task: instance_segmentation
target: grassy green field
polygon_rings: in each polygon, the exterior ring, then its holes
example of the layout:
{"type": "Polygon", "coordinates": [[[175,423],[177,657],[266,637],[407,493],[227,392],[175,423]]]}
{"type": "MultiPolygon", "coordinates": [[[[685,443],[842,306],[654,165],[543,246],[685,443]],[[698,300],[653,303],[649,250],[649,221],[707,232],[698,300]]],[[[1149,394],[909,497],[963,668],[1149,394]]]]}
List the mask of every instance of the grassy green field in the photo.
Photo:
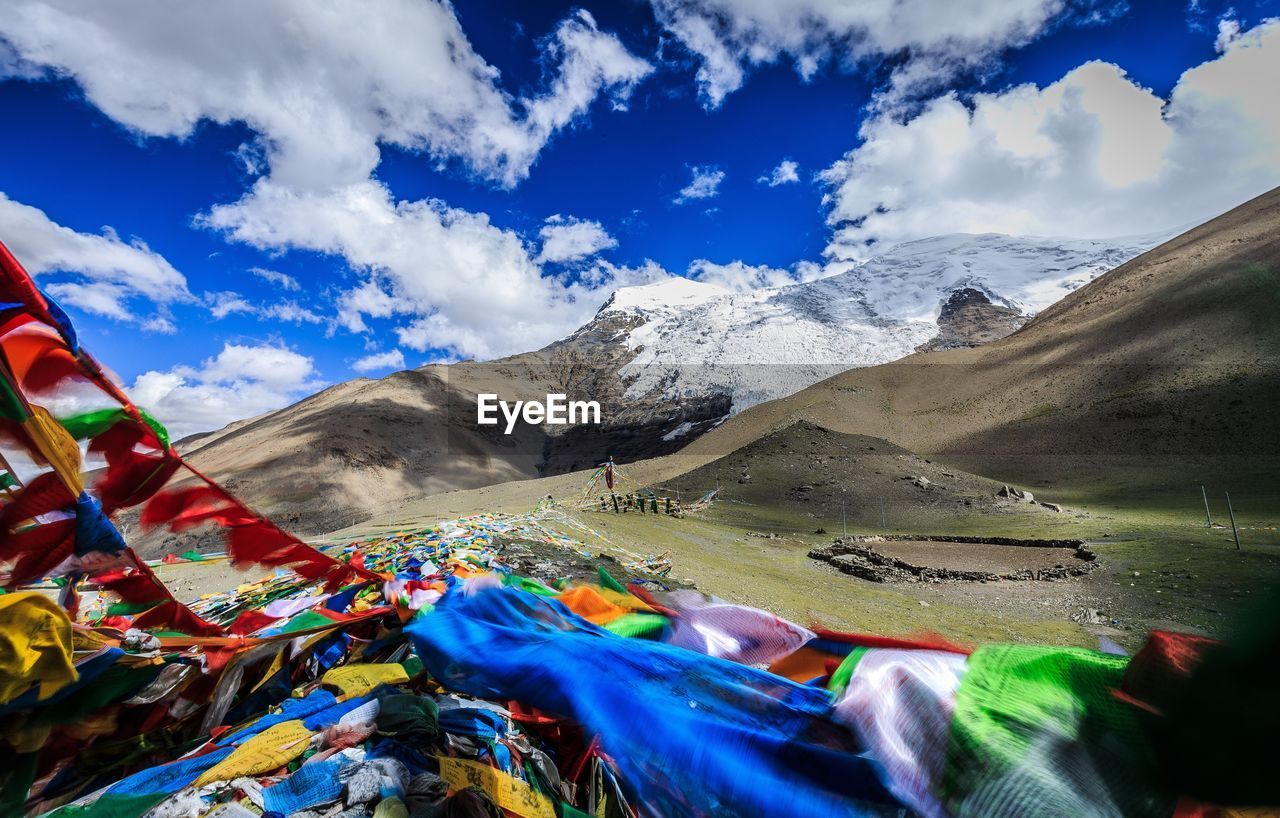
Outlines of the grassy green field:
{"type": "MultiPolygon", "coordinates": [[[[838,494],[828,491],[821,502],[798,503],[786,490],[800,479],[815,480],[806,451],[799,461],[771,455],[753,463],[751,485],[739,486],[728,469],[710,468],[713,482],[724,471],[723,498],[702,512],[684,517],[571,511],[572,516],[601,535],[597,538],[565,526],[564,533],[584,539],[592,549],[638,555],[669,553],[674,575],[691,581],[707,593],[766,609],[801,623],[889,635],[935,632],[959,642],[1028,641],[1095,647],[1104,635],[1132,650],[1153,627],[1228,636],[1280,582],[1280,502],[1265,478],[1216,473],[1208,478],[1215,524],[1228,519],[1220,488],[1231,490],[1243,547],[1237,552],[1229,528],[1206,528],[1198,481],[1209,469],[1117,463],[1072,468],[1053,463],[1052,480],[1037,480],[1024,469],[984,469],[987,473],[1034,490],[1039,498],[1065,505],[1063,514],[1023,505],[981,505],[976,492],[989,496],[995,483],[981,479],[955,482],[954,497],[973,496],[973,508],[954,501],[931,505],[899,500],[881,507],[878,502],[845,505],[848,533],[956,534],[1087,540],[1099,555],[1102,567],[1084,578],[1060,582],[877,584],[850,577],[806,556],[811,547],[827,544],[843,531],[838,494]]],[[[397,515],[335,533],[329,541],[349,539],[485,511],[525,513],[550,492],[567,508],[581,491],[581,476],[566,475],[426,498],[397,515]]],[[[886,467],[860,468],[837,475],[836,482],[872,475],[862,494],[905,482],[886,467]]],[[[681,485],[686,499],[705,490],[688,476],[666,481],[665,486],[681,485]]]]}
{"type": "MultiPolygon", "coordinates": [[[[1036,538],[1070,537],[1091,541],[1103,567],[1083,579],[1052,583],[1034,582],[882,585],[851,578],[807,557],[807,551],[841,533],[840,521],[785,507],[719,502],[702,514],[681,519],[649,515],[587,513],[581,517],[614,544],[632,551],[671,554],[677,575],[690,579],[703,591],[771,610],[795,621],[890,635],[933,631],[962,642],[1005,640],[1096,646],[1100,634],[1133,648],[1151,628],[1190,630],[1226,637],[1253,606],[1280,587],[1280,535],[1271,519],[1252,512],[1238,516],[1243,546],[1237,552],[1229,529],[1213,528],[1175,504],[1130,510],[1117,505],[1085,507],[1085,515],[976,515],[951,518],[943,528],[937,521],[904,519],[900,508],[891,513],[886,533],[968,534],[1036,538]],[[1070,616],[1098,610],[1107,622],[1100,626],[1077,623],[1070,616]]],[[[854,523],[848,533],[883,533],[879,526],[864,527],[854,523]]],[[[1245,507],[1261,507],[1242,496],[1245,507]]]]}

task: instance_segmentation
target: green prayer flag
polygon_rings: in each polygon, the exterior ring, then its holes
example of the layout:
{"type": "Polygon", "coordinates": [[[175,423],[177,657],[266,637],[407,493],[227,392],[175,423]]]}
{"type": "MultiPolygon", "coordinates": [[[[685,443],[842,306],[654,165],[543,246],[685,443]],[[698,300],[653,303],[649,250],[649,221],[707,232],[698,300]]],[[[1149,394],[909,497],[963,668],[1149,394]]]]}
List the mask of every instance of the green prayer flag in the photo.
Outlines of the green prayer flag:
{"type": "Polygon", "coordinates": [[[150,602],[116,602],[109,605],[106,612],[106,616],[115,616],[134,615],[150,609],[159,603],[152,601],[150,602]]]}
{"type": "Polygon", "coordinates": [[[138,818],[165,799],[173,793],[162,792],[130,796],[106,794],[88,805],[70,805],[62,807],[49,814],[49,818],[138,818]]]}
{"type": "MultiPolygon", "coordinates": [[[[124,408],[106,408],[59,419],[60,423],[72,437],[78,440],[97,437],[119,422],[130,418],[124,408]]],[[[166,447],[170,444],[170,438],[166,428],[145,410],[140,410],[143,420],[148,424],[166,447]]]]}
{"type": "Polygon", "coordinates": [[[984,645],[971,655],[957,693],[940,790],[945,799],[961,799],[972,793],[991,792],[993,787],[1007,787],[1001,813],[1026,814],[1041,808],[1046,812],[1089,814],[1094,810],[1075,802],[1082,793],[1069,784],[1072,764],[1087,765],[1097,777],[1099,802],[1117,804],[1121,814],[1159,814],[1172,803],[1153,806],[1144,800],[1152,790],[1140,784],[1153,776],[1150,747],[1138,721],[1136,709],[1117,698],[1129,659],[1082,649],[1018,645],[984,645]]]}
{"type": "Polygon", "coordinates": [[[828,684],[828,690],[837,698],[842,694],[848,686],[858,663],[869,651],[864,647],[854,647],[832,674],[828,684]]]}
{"type": "Polygon", "coordinates": [[[0,418],[21,423],[27,419],[28,415],[24,403],[18,394],[16,388],[4,378],[0,376],[0,418]]]}
{"type": "Polygon", "coordinates": [[[604,629],[619,636],[630,638],[658,640],[668,624],[667,617],[658,614],[636,613],[630,613],[617,618],[603,625],[604,629]]]}
{"type": "Polygon", "coordinates": [[[504,575],[503,581],[505,585],[517,588],[521,590],[541,596],[556,596],[559,592],[550,588],[537,579],[522,577],[514,574],[504,575]]]}
{"type": "Polygon", "coordinates": [[[311,610],[306,610],[296,615],[281,628],[281,632],[288,633],[318,627],[324,625],[335,625],[335,620],[311,610]]]}
{"type": "Polygon", "coordinates": [[[598,567],[599,583],[603,587],[623,593],[628,593],[627,589],[607,572],[603,566],[598,567]]]}

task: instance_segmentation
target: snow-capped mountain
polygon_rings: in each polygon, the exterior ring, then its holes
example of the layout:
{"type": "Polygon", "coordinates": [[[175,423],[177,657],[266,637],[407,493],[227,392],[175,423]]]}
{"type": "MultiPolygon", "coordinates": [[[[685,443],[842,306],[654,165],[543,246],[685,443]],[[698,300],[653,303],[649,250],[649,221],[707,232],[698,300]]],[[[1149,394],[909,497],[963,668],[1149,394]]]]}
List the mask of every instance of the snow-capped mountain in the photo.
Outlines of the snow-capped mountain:
{"type": "Polygon", "coordinates": [[[791,393],[847,369],[890,362],[941,339],[951,346],[1003,337],[1033,315],[1090,280],[1161,242],[1165,235],[1106,241],[984,235],[951,234],[900,244],[841,274],[808,282],[743,293],[682,278],[618,290],[584,330],[604,322],[619,328],[615,335],[634,355],[620,369],[629,401],[655,398],[678,402],[718,394],[728,396],[732,412],[791,393]]]}
{"type": "Polygon", "coordinates": [[[768,399],[784,396],[848,369],[892,361],[922,347],[972,345],[1008,335],[1039,309],[1158,242],[1157,238],[1105,242],[982,236],[941,236],[897,246],[835,276],[746,294],[683,278],[618,290],[587,325],[547,348],[493,361],[426,366],[373,380],[362,378],[336,385],[284,409],[178,444],[204,470],[225,480],[250,501],[308,533],[325,531],[409,497],[588,468],[613,455],[620,464],[674,452],[739,410],[768,399]],[[558,426],[521,424],[512,436],[495,427],[476,425],[476,395],[496,392],[504,400],[541,400],[553,392],[601,403],[601,423],[558,426]]]}

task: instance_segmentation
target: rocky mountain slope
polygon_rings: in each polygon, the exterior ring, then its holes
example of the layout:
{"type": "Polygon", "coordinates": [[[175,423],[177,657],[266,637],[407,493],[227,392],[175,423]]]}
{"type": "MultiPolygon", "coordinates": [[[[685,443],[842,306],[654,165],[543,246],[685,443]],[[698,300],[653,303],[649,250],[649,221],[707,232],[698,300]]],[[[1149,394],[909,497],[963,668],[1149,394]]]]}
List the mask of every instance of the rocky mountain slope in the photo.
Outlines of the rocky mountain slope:
{"type": "Polygon", "coordinates": [[[1177,481],[1196,490],[1206,475],[1256,489],[1259,475],[1275,483],[1280,472],[1280,259],[1280,192],[1279,188],[1152,249],[1063,298],[1013,334],[984,346],[917,353],[885,365],[851,370],[788,397],[750,408],[689,445],[681,454],[713,460],[802,419],[834,431],[881,437],[912,451],[939,458],[990,477],[1052,485],[1065,474],[1137,492],[1144,486],[1177,481]]]}
{"type": "Polygon", "coordinates": [[[937,237],[898,246],[847,272],[820,280],[745,293],[680,278],[617,291],[586,326],[541,350],[494,361],[428,366],[374,380],[360,378],[336,385],[289,407],[178,443],[198,467],[226,482],[250,502],[306,534],[391,512],[409,497],[588,468],[611,454],[622,462],[674,452],[734,414],[761,402],[782,397],[840,372],[895,360],[928,343],[953,348],[1002,337],[1055,299],[1142,250],[1153,238],[1105,242],[982,235],[937,237]],[[518,426],[514,435],[475,424],[475,395],[493,392],[505,400],[542,399],[550,392],[602,403],[601,426],[518,426]]]}
{"type": "Polygon", "coordinates": [[[733,412],[786,395],[848,369],[894,361],[939,338],[945,346],[967,346],[1005,336],[1025,320],[1073,290],[1159,242],[1160,235],[1106,242],[986,235],[945,235],[898,245],[847,272],[820,280],[743,293],[730,293],[714,286],[682,280],[623,290],[602,308],[597,320],[618,313],[643,320],[624,339],[637,354],[621,370],[631,400],[660,394],[669,401],[719,393],[729,399],[733,412]]]}

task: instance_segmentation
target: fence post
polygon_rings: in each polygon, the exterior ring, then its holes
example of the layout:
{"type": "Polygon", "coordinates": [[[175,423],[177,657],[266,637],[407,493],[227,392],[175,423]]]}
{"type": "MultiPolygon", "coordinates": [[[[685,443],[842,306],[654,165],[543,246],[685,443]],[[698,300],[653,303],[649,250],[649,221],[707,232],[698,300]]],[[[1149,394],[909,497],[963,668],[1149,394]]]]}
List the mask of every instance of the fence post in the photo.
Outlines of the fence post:
{"type": "Polygon", "coordinates": [[[1237,526],[1229,494],[1229,492],[1225,492],[1228,507],[1229,515],[1231,522],[1234,540],[1237,550],[1241,549],[1237,526]]]}

